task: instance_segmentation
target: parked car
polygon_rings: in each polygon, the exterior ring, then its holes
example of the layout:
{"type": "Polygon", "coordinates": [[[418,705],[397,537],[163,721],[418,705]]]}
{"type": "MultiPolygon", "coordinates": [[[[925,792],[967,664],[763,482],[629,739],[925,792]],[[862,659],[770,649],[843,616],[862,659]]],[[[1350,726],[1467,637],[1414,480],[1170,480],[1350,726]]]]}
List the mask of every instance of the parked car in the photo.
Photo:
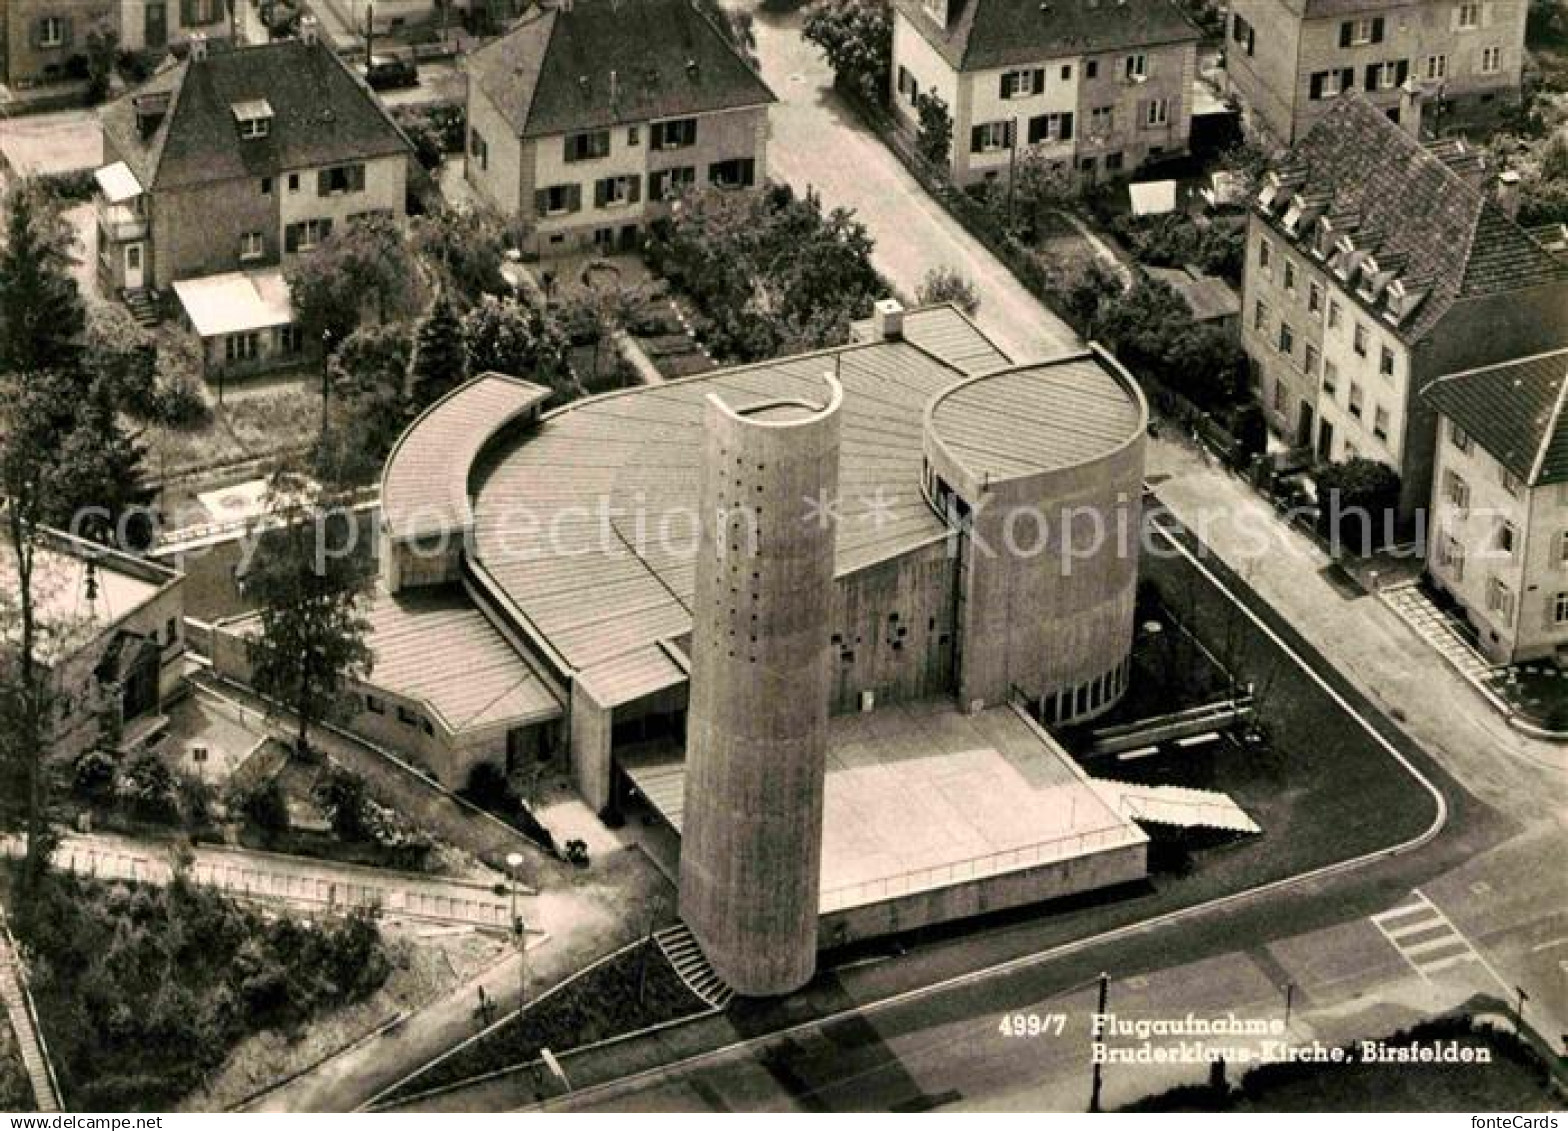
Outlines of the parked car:
{"type": "Polygon", "coordinates": [[[380,90],[418,86],[418,65],[411,53],[388,54],[372,54],[368,63],[359,63],[358,70],[372,89],[380,90]]]}

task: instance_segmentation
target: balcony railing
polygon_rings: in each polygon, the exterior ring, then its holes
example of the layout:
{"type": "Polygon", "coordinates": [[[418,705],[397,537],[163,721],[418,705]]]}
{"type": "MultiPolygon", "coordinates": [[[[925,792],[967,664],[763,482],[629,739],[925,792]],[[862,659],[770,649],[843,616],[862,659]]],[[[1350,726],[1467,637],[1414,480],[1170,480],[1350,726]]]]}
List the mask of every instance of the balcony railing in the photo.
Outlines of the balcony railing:
{"type": "Polygon", "coordinates": [[[112,242],[119,243],[145,238],[148,230],[146,218],[127,205],[123,204],[103,205],[100,211],[102,227],[112,242]]]}

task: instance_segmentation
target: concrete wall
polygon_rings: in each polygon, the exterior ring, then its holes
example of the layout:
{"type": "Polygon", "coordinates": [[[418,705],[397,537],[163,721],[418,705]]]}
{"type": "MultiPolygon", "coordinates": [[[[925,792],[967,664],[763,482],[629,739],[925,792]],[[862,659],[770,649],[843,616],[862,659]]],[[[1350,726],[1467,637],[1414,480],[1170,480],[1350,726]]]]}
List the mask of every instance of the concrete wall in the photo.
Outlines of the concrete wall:
{"type": "Polygon", "coordinates": [[[872,692],[876,705],[945,695],[952,687],[956,590],[956,545],[945,539],[932,545],[858,571],[837,580],[830,616],[833,679],[829,712],[836,714],[861,710],[861,693],[872,692]]]}
{"type": "Polygon", "coordinates": [[[702,526],[696,567],[679,908],[718,974],[742,996],[788,994],[808,981],[815,969],[830,667],[826,619],[832,597],[835,533],[831,525],[807,520],[805,499],[837,496],[841,388],[827,377],[821,398],[827,407],[740,415],[713,395],[707,403],[699,512],[702,526]]]}
{"type": "Polygon", "coordinates": [[[1147,843],[1141,842],[1054,863],[821,915],[819,931],[824,950],[859,940],[894,934],[926,926],[960,920],[1110,886],[1141,881],[1147,874],[1147,843]]]}
{"type": "Polygon", "coordinates": [[[532,207],[532,161],[523,162],[523,145],[487,93],[473,80],[468,85],[467,109],[469,134],[464,167],[466,181],[491,205],[505,215],[517,215],[525,205],[532,207]],[[476,137],[482,141],[486,151],[483,160],[476,152],[476,137]]]}
{"type": "Polygon", "coordinates": [[[575,787],[587,805],[597,813],[605,811],[610,805],[613,779],[612,753],[613,712],[596,701],[583,683],[574,683],[571,693],[570,732],[570,759],[575,787]]]}

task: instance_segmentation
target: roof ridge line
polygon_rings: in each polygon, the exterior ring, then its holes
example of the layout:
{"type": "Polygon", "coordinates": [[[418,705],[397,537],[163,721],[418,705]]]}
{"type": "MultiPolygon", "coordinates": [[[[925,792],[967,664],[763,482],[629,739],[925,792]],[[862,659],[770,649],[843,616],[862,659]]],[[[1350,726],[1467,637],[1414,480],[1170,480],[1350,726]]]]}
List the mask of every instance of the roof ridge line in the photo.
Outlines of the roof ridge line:
{"type": "Polygon", "coordinates": [[[1561,354],[1568,354],[1568,344],[1536,353],[1506,359],[1439,376],[1423,386],[1422,392],[1444,382],[1486,372],[1492,370],[1539,360],[1561,354]]]}
{"type": "Polygon", "coordinates": [[[1547,452],[1550,447],[1564,409],[1565,400],[1568,396],[1568,370],[1558,377],[1559,385],[1552,413],[1543,432],[1536,452],[1533,458],[1528,485],[1534,487],[1538,482],[1542,473],[1547,452]]]}
{"type": "MultiPolygon", "coordinates": [[[[554,37],[561,23],[561,9],[554,5],[540,4],[537,19],[547,23],[544,43],[537,72],[534,77],[533,88],[529,96],[527,111],[520,126],[517,130],[517,135],[520,140],[528,138],[531,123],[538,104],[538,94],[539,82],[543,74],[545,63],[549,56],[554,37]]],[[[522,28],[521,21],[495,42],[500,43],[522,28]]]]}

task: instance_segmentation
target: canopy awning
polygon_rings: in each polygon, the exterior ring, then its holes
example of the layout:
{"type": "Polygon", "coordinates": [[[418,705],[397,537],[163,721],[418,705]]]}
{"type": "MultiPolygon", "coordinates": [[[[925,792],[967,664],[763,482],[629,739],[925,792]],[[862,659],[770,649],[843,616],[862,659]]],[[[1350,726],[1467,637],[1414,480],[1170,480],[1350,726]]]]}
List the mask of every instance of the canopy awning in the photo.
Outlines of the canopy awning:
{"type": "Polygon", "coordinates": [[[173,285],[176,296],[199,337],[206,338],[287,325],[294,321],[287,284],[280,269],[251,272],[235,272],[177,281],[173,285]]]}
{"type": "Polygon", "coordinates": [[[1176,182],[1172,180],[1128,184],[1132,212],[1138,216],[1168,214],[1176,209],[1176,182]]]}
{"type": "Polygon", "coordinates": [[[136,197],[142,194],[143,188],[126,163],[116,162],[95,170],[94,178],[110,204],[118,204],[136,197]]]}

